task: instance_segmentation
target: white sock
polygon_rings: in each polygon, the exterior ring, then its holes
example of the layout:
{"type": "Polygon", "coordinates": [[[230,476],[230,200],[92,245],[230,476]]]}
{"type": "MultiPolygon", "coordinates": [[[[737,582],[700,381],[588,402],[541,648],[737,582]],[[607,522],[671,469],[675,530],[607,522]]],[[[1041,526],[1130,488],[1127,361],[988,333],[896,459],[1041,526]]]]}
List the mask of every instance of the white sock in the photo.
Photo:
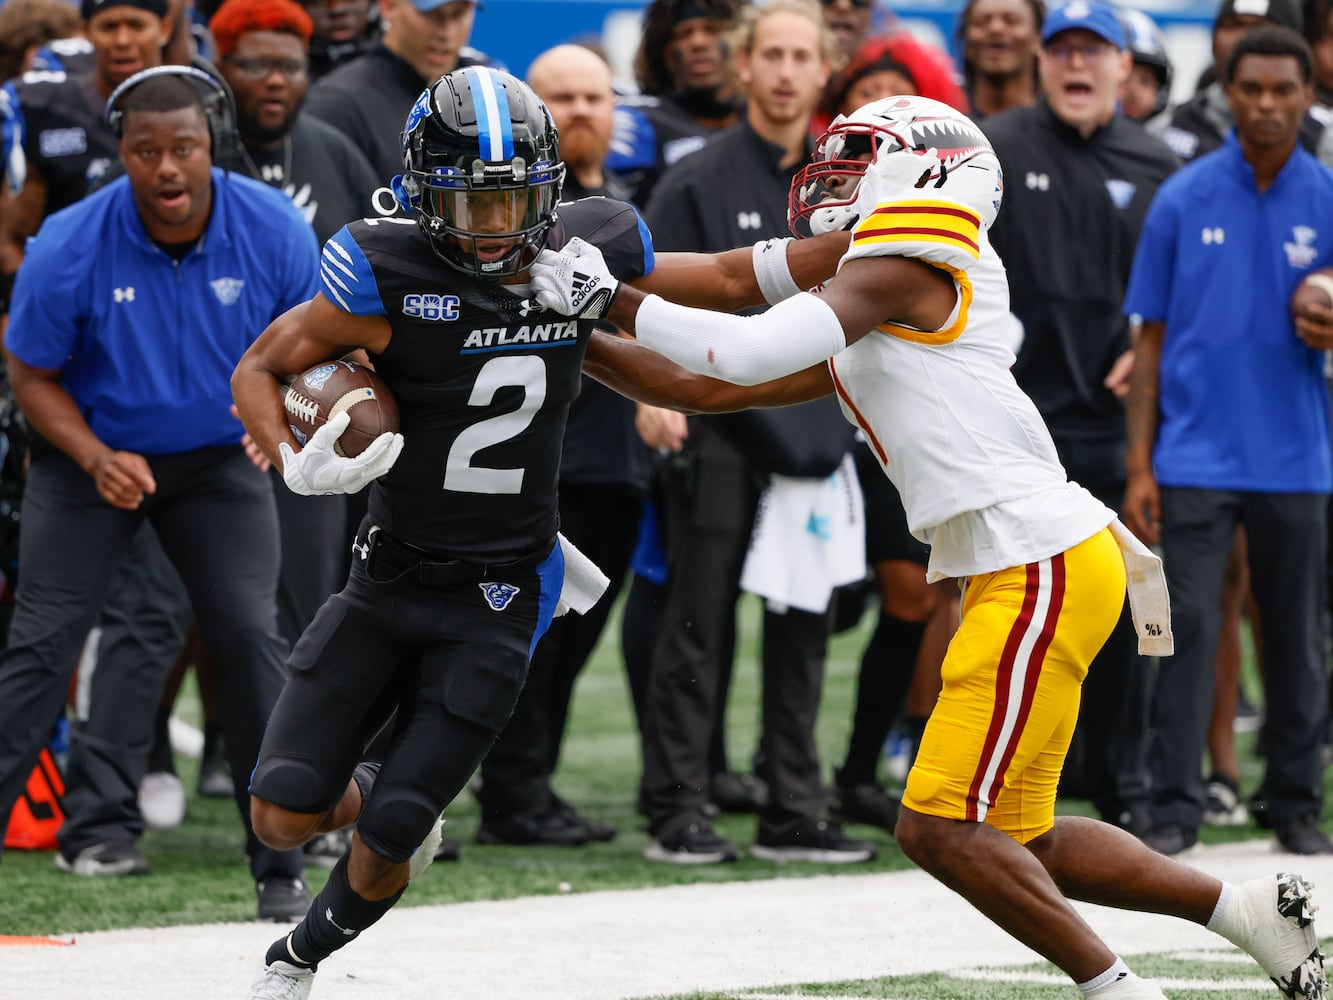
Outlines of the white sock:
{"type": "Polygon", "coordinates": [[[1106,988],[1132,975],[1132,973],[1122,959],[1117,956],[1111,966],[1101,974],[1086,982],[1077,984],[1080,991],[1086,996],[1090,997],[1097,996],[1106,988]]]}
{"type": "Polygon", "coordinates": [[[1212,913],[1205,926],[1212,931],[1235,943],[1235,935],[1241,929],[1236,926],[1236,914],[1230,905],[1235,895],[1235,888],[1228,882],[1223,881],[1221,891],[1212,913]]]}

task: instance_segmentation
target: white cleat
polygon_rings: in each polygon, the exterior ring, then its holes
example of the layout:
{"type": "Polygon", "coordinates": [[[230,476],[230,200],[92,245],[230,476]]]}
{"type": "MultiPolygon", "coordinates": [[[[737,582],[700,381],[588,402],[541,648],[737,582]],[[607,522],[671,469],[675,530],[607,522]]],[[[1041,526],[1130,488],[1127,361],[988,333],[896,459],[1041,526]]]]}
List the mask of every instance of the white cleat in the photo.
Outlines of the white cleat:
{"type": "Polygon", "coordinates": [[[1246,951],[1264,968],[1283,996],[1292,1000],[1328,1000],[1329,991],[1313,919],[1317,907],[1312,898],[1312,885],[1298,875],[1284,873],[1248,881],[1238,886],[1233,903],[1239,923],[1233,942],[1246,951]]]}
{"type": "Polygon", "coordinates": [[[445,820],[442,815],[436,819],[435,824],[409,860],[409,883],[419,877],[422,872],[431,865],[443,840],[442,829],[445,820]]]}
{"type": "Polygon", "coordinates": [[[314,970],[278,960],[265,967],[250,989],[247,1000],[307,1000],[313,986],[314,970]]]}

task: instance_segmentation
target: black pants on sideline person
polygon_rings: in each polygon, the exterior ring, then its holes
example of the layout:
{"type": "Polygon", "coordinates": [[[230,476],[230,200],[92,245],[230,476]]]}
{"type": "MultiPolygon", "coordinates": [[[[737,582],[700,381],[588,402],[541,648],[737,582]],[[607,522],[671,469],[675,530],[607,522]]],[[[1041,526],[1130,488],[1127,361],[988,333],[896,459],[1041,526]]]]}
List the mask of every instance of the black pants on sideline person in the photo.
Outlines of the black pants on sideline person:
{"type": "MultiPolygon", "coordinates": [[[[274,612],[279,550],[277,520],[268,478],[253,467],[239,447],[224,447],[149,459],[157,488],[136,512],[117,509],[100,500],[93,479],[60,452],[34,458],[24,500],[21,527],[23,579],[6,649],[0,653],[0,816],[7,817],[64,704],[85,638],[98,619],[120,561],[126,557],[143,522],[148,519],[186,587],[204,640],[221,664],[223,728],[233,774],[248,775],[253,768],[266,721],[284,679],[284,645],[277,635],[274,612]]],[[[302,877],[302,851],[277,852],[261,844],[250,829],[246,783],[237,781],[237,802],[247,833],[247,851],[253,876],[302,877]]],[[[146,714],[156,710],[155,695],[142,708],[146,714]]]]}
{"type": "MultiPolygon", "coordinates": [[[[670,575],[650,677],[643,729],[644,770],[639,805],[655,834],[702,812],[709,793],[708,744],[718,710],[716,674],[729,654],[741,568],[748,548],[757,502],[767,481],[717,429],[702,421],[691,427],[690,445],[696,460],[688,488],[667,490],[666,511],[670,575]]],[[[760,810],[760,829],[778,838],[820,816],[824,799],[813,735],[821,692],[828,616],[792,610],[780,615],[766,609],[763,616],[763,730],[761,745],[770,804],[760,810]]]]}
{"type": "Polygon", "coordinates": [[[1198,830],[1206,794],[1200,765],[1215,688],[1214,664],[1221,616],[1220,599],[1225,569],[1237,523],[1245,524],[1252,588],[1262,624],[1266,716],[1264,789],[1270,823],[1279,834],[1296,821],[1320,814],[1322,803],[1322,753],[1327,707],[1324,610],[1327,499],[1326,495],[1239,492],[1163,487],[1161,535],[1175,637],[1175,656],[1163,658],[1152,704],[1153,741],[1149,757],[1153,784],[1153,824],[1198,830]]]}

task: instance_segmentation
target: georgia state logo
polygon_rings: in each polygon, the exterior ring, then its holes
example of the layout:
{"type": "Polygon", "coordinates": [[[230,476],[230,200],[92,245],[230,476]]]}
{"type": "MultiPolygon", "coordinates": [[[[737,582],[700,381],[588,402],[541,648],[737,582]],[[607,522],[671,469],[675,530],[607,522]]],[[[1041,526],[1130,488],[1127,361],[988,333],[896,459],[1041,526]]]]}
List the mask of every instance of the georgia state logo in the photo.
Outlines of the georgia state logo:
{"type": "Polygon", "coordinates": [[[519,588],[508,584],[500,583],[478,583],[485,599],[492,610],[503,611],[509,604],[515,595],[519,593],[519,588]]]}

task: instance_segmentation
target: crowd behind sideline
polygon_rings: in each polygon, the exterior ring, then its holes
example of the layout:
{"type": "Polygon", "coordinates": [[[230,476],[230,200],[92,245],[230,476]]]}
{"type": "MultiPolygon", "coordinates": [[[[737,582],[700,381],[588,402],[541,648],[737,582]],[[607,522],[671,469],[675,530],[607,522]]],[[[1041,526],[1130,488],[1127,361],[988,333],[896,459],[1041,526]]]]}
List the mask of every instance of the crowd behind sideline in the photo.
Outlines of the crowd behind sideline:
{"type": "MultiPolygon", "coordinates": [[[[1166,107],[1172,70],[1160,33],[1142,11],[1122,10],[1122,40],[1104,40],[1131,57],[1126,80],[1095,75],[1077,88],[1116,107],[1113,120],[1073,121],[1048,82],[1094,61],[1096,49],[1042,31],[1051,15],[1038,0],[973,0],[959,17],[961,64],[893,29],[891,13],[866,1],[820,3],[826,73],[742,84],[729,72],[727,39],[746,5],[737,0],[657,0],[647,5],[635,81],[613,80],[591,47],[557,46],[533,63],[528,78],[556,118],[570,175],[565,195],[599,194],[633,201],[664,250],[716,250],[784,232],[785,203],[742,200],[719,207],[698,190],[728,185],[691,176],[690,157],[725,130],[749,127],[768,142],[797,114],[813,137],[835,116],[881,95],[918,92],[966,111],[991,134],[1008,175],[1007,203],[994,235],[1014,287],[1016,373],[1043,410],[1072,475],[1118,509],[1125,494],[1123,397],[1128,393],[1133,324],[1121,311],[1133,247],[1154,189],[1183,162],[1221,147],[1231,122],[1216,71],[1200,79],[1197,97],[1178,108],[1166,107]],[[1089,169],[1070,220],[1021,203],[1089,169]],[[1099,275],[1088,313],[1069,315],[1055,293],[1078,269],[1099,275]],[[693,230],[685,220],[695,211],[712,213],[693,230]]],[[[494,16],[467,0],[359,2],[85,3],[81,11],[59,0],[8,0],[0,9],[6,175],[0,199],[0,278],[6,296],[21,265],[24,241],[48,217],[116,176],[116,148],[101,105],[130,73],[155,64],[193,64],[224,79],[236,102],[239,142],[226,166],[287,192],[321,241],[373,208],[372,194],[401,170],[397,133],[416,96],[430,79],[461,66],[503,64],[505,52],[481,53],[466,47],[474,17],[494,16]]],[[[745,552],[760,490],[773,472],[816,481],[839,473],[864,487],[863,560],[854,580],[829,580],[822,602],[806,608],[767,594],[777,625],[803,628],[793,656],[764,665],[767,683],[797,676],[817,692],[827,634],[874,603],[878,620],[864,657],[846,757],[824,775],[831,788],[807,818],[831,831],[818,860],[834,863],[872,858],[874,845],[838,833],[838,823],[893,829],[897,806],[878,769],[889,730],[910,745],[928,715],[958,602],[949,585],[925,585],[922,556],[876,469],[863,477],[864,446],[831,430],[800,456],[775,456],[766,432],[609,401],[588,385],[584,421],[572,418],[560,483],[565,528],[628,593],[622,645],[637,717],[657,711],[648,679],[673,652],[656,639],[675,613],[668,562],[690,548],[690,516],[669,521],[673,497],[705,502],[700,476],[725,464],[739,482],[760,482],[752,504],[730,513],[726,538],[745,552]]],[[[1239,687],[1239,622],[1246,614],[1261,633],[1239,533],[1225,585],[1215,678],[1197,696],[1214,696],[1202,815],[1154,819],[1146,746],[1172,736],[1150,726],[1154,666],[1115,646],[1092,677],[1066,787],[1167,854],[1189,850],[1202,823],[1268,823],[1266,789],[1242,796],[1233,733],[1239,687]]],[[[136,816],[121,813],[78,842],[62,835],[61,866],[75,874],[117,876],[149,870],[136,841],[145,826],[173,826],[185,806],[168,739],[171,707],[184,668],[198,667],[206,714],[201,794],[233,795],[210,658],[194,636],[179,582],[146,536],[125,575],[150,587],[123,587],[85,650],[85,670],[114,685],[116,664],[136,659],[167,681],[149,733],[120,734],[137,762],[136,816]]],[[[480,774],[481,842],[567,847],[616,837],[617,829],[584,816],[550,787],[575,679],[603,629],[614,591],[593,616],[562,622],[543,643],[524,702],[480,774]]],[[[705,828],[715,810],[758,811],[774,808],[764,745],[743,765],[726,760],[722,706],[730,674],[730,634],[719,620],[708,675],[719,691],[713,717],[699,720],[691,751],[707,757],[709,809],[686,841],[656,860],[704,863],[735,857],[735,848],[705,828]]],[[[293,639],[340,578],[359,511],[356,500],[295,504],[284,519],[284,579],[278,611],[282,634],[293,639]]],[[[1301,133],[1305,147],[1333,163],[1327,124],[1333,97],[1333,43],[1327,2],[1225,0],[1215,23],[1215,56],[1220,67],[1239,34],[1270,23],[1300,31],[1314,55],[1316,102],[1301,133]]],[[[9,404],[1,513],[18,511],[26,437],[9,404]]],[[[766,719],[764,740],[806,747],[817,700],[804,696],[776,721],[766,719]]],[[[1314,810],[1315,823],[1278,837],[1289,851],[1329,853],[1314,810]]],[[[307,849],[307,863],[326,863],[343,852],[338,834],[307,849]]],[[[734,605],[739,579],[720,579],[700,600],[734,605]]],[[[22,585],[11,517],[5,575],[22,585]]],[[[776,175],[791,177],[802,150],[782,149],[776,175]]],[[[280,919],[305,912],[299,896],[266,914],[280,919]]],[[[814,438],[836,422],[826,413],[804,419],[814,438]]],[[[1326,597],[1326,580],[1303,578],[1291,587],[1326,597]]],[[[89,733],[89,710],[78,710],[73,730],[89,733]]],[[[114,796],[111,787],[90,788],[92,800],[114,796]]],[[[446,841],[440,856],[458,857],[460,846],[446,841]]]]}

